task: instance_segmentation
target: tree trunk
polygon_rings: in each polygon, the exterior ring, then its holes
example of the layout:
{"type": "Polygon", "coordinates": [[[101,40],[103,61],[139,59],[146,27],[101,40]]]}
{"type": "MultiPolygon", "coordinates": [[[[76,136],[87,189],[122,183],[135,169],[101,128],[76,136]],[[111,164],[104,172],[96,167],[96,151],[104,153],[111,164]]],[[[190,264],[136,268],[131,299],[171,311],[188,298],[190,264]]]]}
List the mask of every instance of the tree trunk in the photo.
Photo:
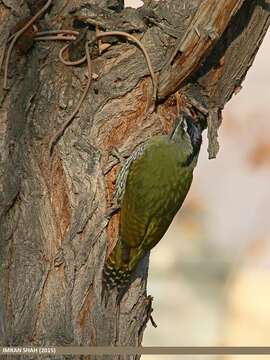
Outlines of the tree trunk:
{"type": "MultiPolygon", "coordinates": [[[[125,158],[141,143],[153,135],[170,132],[176,112],[174,92],[180,90],[182,100],[204,129],[208,126],[209,156],[214,158],[218,150],[217,131],[221,121],[221,112],[225,104],[240,87],[262,41],[269,24],[269,2],[262,0],[183,0],[149,1],[140,9],[125,9],[121,12],[106,8],[106,1],[79,1],[55,0],[52,5],[38,21],[41,29],[89,29],[90,37],[94,37],[96,24],[103,31],[117,30],[132,33],[143,43],[150,57],[158,83],[157,98],[154,111],[149,110],[152,94],[152,84],[145,58],[140,48],[122,37],[101,40],[109,46],[100,56],[93,45],[91,55],[95,76],[77,115],[56,142],[50,157],[49,144],[54,135],[72,112],[81,97],[87,73],[87,65],[66,66],[58,60],[58,53],[63,44],[57,41],[36,41],[27,54],[20,53],[16,47],[12,51],[8,75],[8,90],[0,89],[0,340],[2,346],[37,345],[89,345],[94,346],[111,345],[136,346],[141,344],[143,333],[152,311],[151,297],[146,295],[148,258],[143,259],[137,268],[134,279],[118,308],[113,296],[106,309],[101,301],[102,274],[105,258],[116,242],[119,213],[110,211],[115,175],[120,162],[110,153],[116,148],[125,158]]],[[[44,1],[3,0],[0,6],[0,34],[1,54],[10,29],[22,18],[37,11],[44,5],[44,1]]],[[[80,49],[80,44],[69,50],[70,59],[80,49]]]]}

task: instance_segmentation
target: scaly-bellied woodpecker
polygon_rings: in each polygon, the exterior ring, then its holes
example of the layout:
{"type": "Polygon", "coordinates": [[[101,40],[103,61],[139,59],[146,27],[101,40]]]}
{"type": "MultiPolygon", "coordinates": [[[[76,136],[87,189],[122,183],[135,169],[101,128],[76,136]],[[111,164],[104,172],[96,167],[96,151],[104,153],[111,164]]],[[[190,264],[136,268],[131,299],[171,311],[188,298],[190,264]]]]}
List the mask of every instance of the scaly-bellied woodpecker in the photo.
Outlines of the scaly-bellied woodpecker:
{"type": "Polygon", "coordinates": [[[109,293],[112,288],[117,287],[120,302],[124,291],[130,280],[130,276],[136,265],[162,238],[182,204],[189,190],[201,145],[202,140],[200,128],[190,116],[181,111],[181,115],[176,118],[173,131],[170,135],[161,135],[152,137],[136,149],[121,167],[116,179],[116,196],[121,202],[119,236],[117,243],[106,262],[103,273],[103,293],[109,293]]]}

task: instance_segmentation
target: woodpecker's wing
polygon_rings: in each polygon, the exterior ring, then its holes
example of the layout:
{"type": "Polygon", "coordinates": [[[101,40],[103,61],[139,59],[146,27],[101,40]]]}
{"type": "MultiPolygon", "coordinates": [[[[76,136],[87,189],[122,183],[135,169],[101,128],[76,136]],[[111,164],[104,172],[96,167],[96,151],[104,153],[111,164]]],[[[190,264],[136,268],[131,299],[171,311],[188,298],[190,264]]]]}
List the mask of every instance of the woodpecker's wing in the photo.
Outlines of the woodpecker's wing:
{"type": "Polygon", "coordinates": [[[115,182],[115,190],[113,196],[119,202],[121,202],[124,194],[127,178],[131,164],[139,157],[141,156],[144,151],[144,150],[147,145],[147,140],[146,142],[138,146],[121,166],[117,174],[115,182]]]}
{"type": "Polygon", "coordinates": [[[186,168],[181,168],[181,163],[184,161],[182,149],[171,142],[167,136],[157,136],[153,141],[149,141],[148,145],[140,156],[136,158],[130,166],[127,178],[124,196],[122,202],[120,220],[120,237],[123,242],[131,248],[136,248],[141,247],[146,250],[150,250],[162,237],[166,231],[176,213],[182,204],[190,186],[192,179],[192,169],[186,168]]]}

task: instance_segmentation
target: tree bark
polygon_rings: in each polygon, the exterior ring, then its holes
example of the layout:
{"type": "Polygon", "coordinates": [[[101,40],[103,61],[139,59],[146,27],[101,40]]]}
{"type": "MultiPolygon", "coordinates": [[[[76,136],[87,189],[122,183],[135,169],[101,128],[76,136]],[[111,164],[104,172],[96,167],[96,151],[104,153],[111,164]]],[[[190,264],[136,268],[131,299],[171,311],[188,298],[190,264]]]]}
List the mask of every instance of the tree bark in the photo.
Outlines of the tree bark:
{"type": "MultiPolygon", "coordinates": [[[[86,65],[67,67],[58,60],[58,53],[63,44],[53,41],[36,42],[27,54],[22,54],[15,48],[12,53],[8,81],[9,91],[0,88],[0,342],[2,346],[13,345],[89,345],[93,346],[118,345],[136,346],[141,344],[143,333],[152,311],[151,297],[146,295],[148,258],[143,259],[137,268],[132,283],[117,309],[114,296],[106,309],[101,301],[102,272],[106,256],[116,243],[119,212],[111,216],[109,210],[119,161],[110,153],[116,148],[125,158],[141,143],[153,135],[170,132],[176,112],[174,93],[178,89],[186,106],[203,128],[208,127],[209,157],[215,157],[218,150],[217,131],[221,121],[221,112],[225,104],[240,87],[252,63],[269,25],[270,2],[259,0],[184,0],[150,1],[139,9],[124,9],[121,13],[106,8],[106,1],[55,1],[38,23],[41,29],[79,29],[87,27],[92,38],[97,24],[101,31],[118,30],[133,33],[147,49],[158,81],[158,95],[154,112],[147,111],[152,92],[152,85],[145,59],[140,49],[131,42],[119,37],[103,41],[111,45],[99,56],[95,49],[91,54],[95,78],[77,116],[59,139],[50,158],[48,148],[50,140],[72,111],[80,99],[87,73],[86,65]]],[[[37,2],[13,0],[4,0],[0,5],[0,38],[1,50],[11,28],[22,18],[36,11],[37,2]]]]}

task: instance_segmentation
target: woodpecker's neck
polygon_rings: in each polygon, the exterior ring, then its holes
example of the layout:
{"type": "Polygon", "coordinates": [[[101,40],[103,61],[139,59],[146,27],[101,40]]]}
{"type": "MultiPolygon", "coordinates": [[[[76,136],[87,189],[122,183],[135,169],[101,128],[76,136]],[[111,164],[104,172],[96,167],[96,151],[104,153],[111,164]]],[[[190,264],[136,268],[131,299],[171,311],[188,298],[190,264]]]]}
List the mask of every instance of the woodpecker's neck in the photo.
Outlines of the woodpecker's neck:
{"type": "Polygon", "coordinates": [[[183,112],[182,118],[176,118],[173,131],[170,136],[170,140],[172,141],[180,147],[182,152],[185,157],[185,159],[182,164],[183,167],[189,166],[192,162],[194,158],[197,158],[201,145],[202,141],[201,132],[199,127],[192,117],[183,112]]]}
{"type": "Polygon", "coordinates": [[[189,135],[193,150],[192,154],[193,158],[198,155],[201,146],[202,140],[201,132],[198,126],[192,118],[188,117],[190,119],[187,119],[187,132],[189,135]]]}

